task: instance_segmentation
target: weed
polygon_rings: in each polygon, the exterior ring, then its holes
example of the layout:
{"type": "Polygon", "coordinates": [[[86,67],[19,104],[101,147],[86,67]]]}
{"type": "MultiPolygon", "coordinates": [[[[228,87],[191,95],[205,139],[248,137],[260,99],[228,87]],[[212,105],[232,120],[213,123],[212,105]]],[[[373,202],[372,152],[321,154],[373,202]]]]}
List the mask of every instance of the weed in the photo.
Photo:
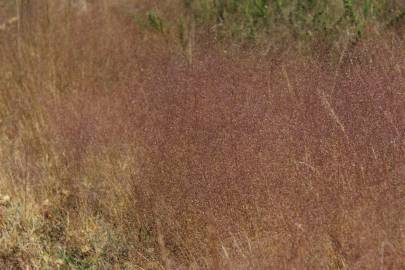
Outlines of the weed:
{"type": "Polygon", "coordinates": [[[149,11],[147,14],[148,22],[151,28],[156,31],[162,33],[164,32],[163,21],[159,15],[157,15],[157,13],[153,11],[149,11]]]}

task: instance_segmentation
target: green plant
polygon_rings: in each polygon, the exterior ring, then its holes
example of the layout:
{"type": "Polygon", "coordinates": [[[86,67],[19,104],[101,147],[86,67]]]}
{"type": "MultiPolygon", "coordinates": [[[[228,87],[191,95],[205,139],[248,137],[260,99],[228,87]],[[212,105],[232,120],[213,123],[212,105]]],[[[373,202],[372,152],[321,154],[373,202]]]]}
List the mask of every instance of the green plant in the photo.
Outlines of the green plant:
{"type": "Polygon", "coordinates": [[[183,17],[180,17],[178,25],[179,40],[182,48],[185,50],[187,46],[188,42],[188,38],[187,33],[185,22],[183,17]]]}
{"type": "Polygon", "coordinates": [[[367,19],[372,16],[374,15],[374,0],[364,0],[363,9],[363,15],[365,19],[367,19]]]}
{"type": "Polygon", "coordinates": [[[162,18],[154,11],[149,11],[147,14],[148,23],[151,28],[156,31],[162,33],[164,32],[164,24],[162,18]]]}
{"type": "Polygon", "coordinates": [[[389,22],[393,24],[402,17],[396,10],[399,6],[388,1],[365,0],[361,1],[345,0],[339,1],[301,0],[292,1],[274,0],[270,1],[262,0],[218,0],[214,1],[202,0],[185,1],[184,6],[187,11],[193,14],[199,27],[212,27],[214,33],[225,40],[228,39],[257,44],[265,42],[270,43],[276,43],[281,39],[288,37],[304,41],[310,41],[320,36],[326,37],[337,40],[340,36],[348,35],[354,42],[361,39],[367,25],[379,23],[385,24],[389,22]]]}

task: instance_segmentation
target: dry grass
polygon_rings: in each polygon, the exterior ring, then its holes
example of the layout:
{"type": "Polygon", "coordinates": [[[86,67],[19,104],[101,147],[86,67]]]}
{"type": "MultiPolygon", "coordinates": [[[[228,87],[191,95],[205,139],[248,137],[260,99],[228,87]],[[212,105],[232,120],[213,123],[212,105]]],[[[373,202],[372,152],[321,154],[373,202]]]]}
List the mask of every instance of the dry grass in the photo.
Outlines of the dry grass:
{"type": "Polygon", "coordinates": [[[354,46],[347,45],[336,58],[318,53],[318,58],[291,53],[262,57],[254,52],[225,52],[220,46],[195,44],[192,65],[168,39],[142,31],[118,8],[104,9],[95,5],[87,15],[61,12],[56,6],[48,6],[47,19],[30,25],[32,31],[19,37],[12,28],[0,34],[0,269],[369,269],[405,269],[405,171],[405,87],[403,42],[394,35],[374,33],[354,46]]]}

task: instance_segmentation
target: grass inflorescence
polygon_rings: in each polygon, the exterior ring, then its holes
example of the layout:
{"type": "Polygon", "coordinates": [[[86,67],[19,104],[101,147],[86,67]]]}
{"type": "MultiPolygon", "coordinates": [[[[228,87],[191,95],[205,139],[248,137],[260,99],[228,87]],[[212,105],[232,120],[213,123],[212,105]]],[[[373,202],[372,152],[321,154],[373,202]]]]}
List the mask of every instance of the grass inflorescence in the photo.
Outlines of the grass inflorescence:
{"type": "MultiPolygon", "coordinates": [[[[129,1],[89,3],[84,11],[62,1],[31,2],[30,14],[40,15],[38,20],[26,19],[24,24],[11,21],[0,33],[0,226],[0,269],[375,269],[403,269],[405,250],[405,184],[405,113],[404,48],[399,25],[402,19],[399,7],[387,1],[187,1],[175,2],[160,1],[135,4],[129,1]],[[298,46],[285,51],[285,41],[298,46]],[[300,38],[315,31],[311,41],[300,38]],[[174,15],[182,15],[178,25],[174,15]]],[[[3,1],[6,13],[14,18],[12,1],[3,1]]]]}

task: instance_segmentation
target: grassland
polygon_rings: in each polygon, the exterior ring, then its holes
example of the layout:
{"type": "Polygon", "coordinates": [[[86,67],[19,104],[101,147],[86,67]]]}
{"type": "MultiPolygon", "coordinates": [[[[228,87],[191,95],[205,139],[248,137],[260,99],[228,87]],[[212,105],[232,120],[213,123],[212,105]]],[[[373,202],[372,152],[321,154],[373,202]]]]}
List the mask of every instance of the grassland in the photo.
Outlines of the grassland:
{"type": "Polygon", "coordinates": [[[15,1],[0,1],[0,57],[0,269],[210,269],[214,270],[263,269],[380,269],[405,270],[405,100],[403,4],[399,1],[264,1],[260,0],[116,1],[91,1],[85,11],[64,1],[21,1],[18,10],[15,1]]]}

